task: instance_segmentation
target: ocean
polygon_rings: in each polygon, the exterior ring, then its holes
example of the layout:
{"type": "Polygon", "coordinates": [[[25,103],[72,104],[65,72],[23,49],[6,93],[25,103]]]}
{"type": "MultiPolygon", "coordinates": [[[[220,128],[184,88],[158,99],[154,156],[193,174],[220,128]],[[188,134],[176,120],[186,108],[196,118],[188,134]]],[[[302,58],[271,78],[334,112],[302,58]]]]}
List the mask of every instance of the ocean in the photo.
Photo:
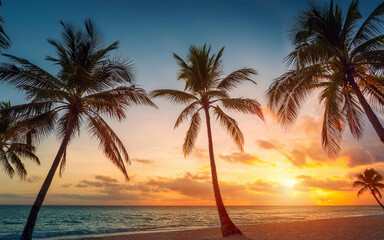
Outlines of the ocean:
{"type": "MultiPolygon", "coordinates": [[[[156,232],[180,230],[219,227],[219,222],[216,207],[206,206],[202,207],[198,206],[189,207],[185,206],[170,207],[166,206],[42,206],[34,231],[34,239],[66,239],[95,236],[149,232],[156,232]]],[[[246,225],[285,222],[357,216],[362,216],[384,214],[380,206],[237,206],[231,206],[226,208],[236,225],[246,225]]],[[[18,239],[22,231],[31,206],[13,205],[0,205],[0,239],[18,239]]]]}

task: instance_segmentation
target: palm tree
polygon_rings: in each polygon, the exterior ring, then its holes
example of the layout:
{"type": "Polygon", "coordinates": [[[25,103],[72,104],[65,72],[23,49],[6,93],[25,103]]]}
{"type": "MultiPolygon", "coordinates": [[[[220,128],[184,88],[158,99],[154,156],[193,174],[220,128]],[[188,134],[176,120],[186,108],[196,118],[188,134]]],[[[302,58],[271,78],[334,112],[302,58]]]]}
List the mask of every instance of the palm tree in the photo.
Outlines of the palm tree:
{"type": "Polygon", "coordinates": [[[210,55],[210,47],[197,47],[192,45],[189,50],[186,62],[177,55],[173,54],[180,68],[178,80],[184,80],[185,84],[184,91],[168,89],[155,90],[151,92],[151,97],[161,97],[174,102],[188,105],[180,114],[174,126],[176,128],[189,117],[191,118],[190,126],[187,132],[182,149],[185,157],[192,152],[201,124],[200,110],[204,110],[206,121],[209,146],[209,153],[212,179],[214,194],[221,224],[221,228],[223,237],[235,234],[241,234],[241,232],[232,222],[224,206],[220,192],[214,156],[212,134],[210,118],[210,110],[212,110],[217,120],[226,128],[236,144],[241,151],[243,150],[244,138],[236,120],[227,115],[218,104],[221,103],[222,107],[247,114],[256,114],[263,120],[263,116],[261,106],[256,100],[245,98],[230,98],[229,91],[235,89],[237,85],[244,81],[255,83],[249,76],[255,75],[256,71],[250,68],[244,68],[233,72],[226,77],[222,77],[222,56],[224,47],[216,54],[210,55]]]}
{"type": "Polygon", "coordinates": [[[376,194],[381,198],[382,198],[382,196],[379,190],[379,189],[383,189],[384,187],[383,181],[384,179],[382,175],[372,168],[368,169],[366,169],[363,174],[359,174],[356,176],[358,180],[353,183],[353,188],[359,187],[363,187],[358,191],[357,195],[358,197],[366,191],[369,190],[381,207],[384,209],[384,207],[377,197],[376,194]]]}
{"type": "MultiPolygon", "coordinates": [[[[10,40],[9,38],[6,34],[3,28],[2,23],[4,23],[3,19],[0,15],[0,48],[3,49],[7,49],[9,48],[11,43],[10,44],[10,40]]],[[[0,1],[0,6],[2,6],[2,4],[1,0],[0,1]]]]}
{"type": "Polygon", "coordinates": [[[26,138],[26,132],[28,132],[28,126],[24,119],[17,118],[7,113],[7,110],[11,107],[10,102],[1,102],[0,105],[0,161],[2,164],[6,173],[12,178],[15,173],[15,168],[17,173],[21,179],[25,179],[27,174],[25,167],[21,159],[23,158],[27,158],[35,162],[40,165],[39,158],[35,154],[35,147],[30,144],[23,142],[26,138]]]}
{"type": "Polygon", "coordinates": [[[122,59],[114,59],[109,56],[110,52],[118,48],[118,41],[106,47],[103,36],[90,20],[85,20],[85,30],[78,29],[71,25],[61,23],[64,28],[60,41],[48,40],[50,44],[54,46],[57,52],[57,58],[51,57],[45,58],[60,67],[56,76],[52,75],[35,65],[24,59],[9,55],[5,55],[17,64],[3,64],[0,68],[0,76],[1,80],[25,92],[29,103],[12,107],[11,112],[35,117],[44,120],[44,127],[34,133],[35,139],[46,135],[56,128],[58,136],[62,141],[56,156],[40,191],[31,210],[24,230],[21,239],[31,239],[38,213],[57,169],[60,164],[60,176],[63,171],[66,161],[66,151],[69,143],[80,130],[82,125],[86,126],[93,139],[98,141],[106,156],[121,170],[125,177],[129,180],[126,170],[125,163],[129,163],[129,156],[122,142],[104,119],[104,115],[120,121],[126,118],[125,110],[133,104],[155,106],[147,96],[144,90],[133,85],[133,76],[131,72],[131,63],[122,59]]]}
{"type": "Polygon", "coordinates": [[[340,6],[336,4],[331,0],[329,6],[319,6],[313,2],[306,11],[301,12],[297,17],[291,31],[290,37],[295,48],[284,60],[293,68],[274,81],[267,91],[268,104],[276,113],[277,119],[282,125],[287,127],[297,119],[298,112],[308,96],[316,90],[321,90],[319,98],[325,107],[322,131],[322,144],[329,157],[335,157],[339,152],[344,130],[347,122],[353,136],[358,139],[361,137],[364,126],[363,119],[365,113],[382,142],[384,143],[384,129],[379,120],[372,109],[383,112],[384,96],[384,78],[383,74],[384,66],[384,37],[382,27],[384,11],[384,2],[379,5],[362,23],[359,28],[359,21],[362,17],[358,9],[359,0],[353,0],[345,16],[344,17],[340,6]]]}

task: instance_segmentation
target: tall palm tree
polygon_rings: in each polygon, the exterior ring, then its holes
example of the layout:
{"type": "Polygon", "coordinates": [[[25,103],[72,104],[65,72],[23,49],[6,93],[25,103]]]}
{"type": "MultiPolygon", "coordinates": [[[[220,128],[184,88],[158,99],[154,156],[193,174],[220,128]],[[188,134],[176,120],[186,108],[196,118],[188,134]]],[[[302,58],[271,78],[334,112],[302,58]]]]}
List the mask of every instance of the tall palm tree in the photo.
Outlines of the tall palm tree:
{"type": "Polygon", "coordinates": [[[358,197],[365,192],[369,190],[381,207],[384,209],[383,205],[379,200],[376,195],[377,195],[381,198],[383,197],[382,196],[379,190],[384,188],[384,184],[383,181],[384,179],[382,175],[372,168],[368,169],[367,169],[362,173],[364,174],[359,174],[356,176],[358,180],[353,183],[353,188],[359,187],[363,187],[358,191],[357,195],[358,197]]]}
{"type": "Polygon", "coordinates": [[[243,81],[255,82],[249,78],[251,75],[255,75],[256,71],[250,68],[244,68],[233,72],[226,77],[222,77],[222,56],[224,47],[216,54],[210,55],[210,47],[197,47],[192,45],[189,50],[186,62],[177,55],[173,54],[180,68],[178,80],[184,80],[185,86],[184,91],[168,89],[155,90],[151,92],[151,97],[161,97],[174,102],[188,105],[180,114],[174,126],[176,128],[189,117],[191,118],[190,126],[187,132],[182,149],[185,157],[192,152],[201,124],[200,110],[204,110],[206,121],[209,146],[209,153],[212,179],[214,194],[221,224],[221,228],[223,237],[235,234],[241,234],[241,232],[232,222],[224,206],[220,191],[214,157],[210,113],[212,111],[216,118],[228,131],[228,132],[241,151],[243,150],[244,138],[236,120],[227,115],[218,104],[220,103],[224,108],[247,114],[256,114],[263,120],[263,116],[261,106],[256,100],[245,98],[230,98],[229,91],[234,89],[243,81]]]}
{"type": "Polygon", "coordinates": [[[322,145],[329,156],[334,157],[339,152],[344,130],[347,122],[353,136],[358,139],[361,137],[364,126],[363,119],[365,113],[380,139],[384,144],[384,128],[372,109],[383,112],[384,99],[384,78],[383,74],[384,68],[384,37],[383,33],[384,1],[359,25],[362,18],[358,8],[359,0],[352,1],[344,17],[341,7],[331,0],[329,5],[325,6],[317,5],[313,2],[306,11],[301,12],[297,17],[291,31],[290,37],[293,43],[294,49],[285,60],[292,68],[273,82],[266,93],[270,107],[277,112],[277,119],[284,127],[292,124],[297,118],[298,112],[308,96],[316,90],[320,90],[319,100],[325,105],[322,132],[322,145]]]}
{"type": "Polygon", "coordinates": [[[125,177],[129,180],[126,170],[125,163],[129,163],[129,156],[122,142],[104,119],[104,115],[120,121],[126,117],[125,110],[133,104],[155,106],[147,96],[144,90],[133,85],[133,76],[131,72],[131,63],[118,58],[114,59],[109,56],[110,52],[118,48],[118,42],[105,46],[103,36],[90,20],[85,20],[85,31],[61,22],[64,29],[60,41],[50,40],[47,41],[56,48],[57,58],[51,57],[45,58],[60,67],[56,76],[52,75],[35,65],[24,59],[13,56],[5,55],[17,64],[3,64],[0,68],[0,80],[5,82],[25,92],[29,103],[12,107],[12,113],[25,114],[37,117],[44,121],[44,128],[35,131],[34,137],[36,138],[47,135],[51,130],[56,129],[58,136],[62,141],[56,156],[40,191],[31,210],[24,230],[21,239],[31,239],[38,213],[57,169],[60,164],[60,175],[66,163],[66,151],[69,143],[80,130],[82,125],[86,126],[93,139],[98,141],[106,156],[121,170],[125,177]]]}
{"type": "MultiPolygon", "coordinates": [[[[2,25],[2,23],[4,23],[3,19],[0,15],[0,49],[7,49],[9,48],[11,43],[9,38],[6,34],[2,25]]],[[[2,4],[1,0],[0,1],[0,6],[2,6],[2,4]]]]}
{"type": "Polygon", "coordinates": [[[39,158],[35,154],[35,147],[25,142],[27,135],[24,133],[28,132],[29,126],[24,119],[17,118],[7,113],[7,110],[11,107],[10,102],[1,102],[0,105],[0,161],[2,164],[6,173],[11,177],[13,177],[15,173],[15,168],[17,173],[21,179],[25,179],[27,172],[21,158],[27,158],[35,162],[40,165],[39,158]]]}

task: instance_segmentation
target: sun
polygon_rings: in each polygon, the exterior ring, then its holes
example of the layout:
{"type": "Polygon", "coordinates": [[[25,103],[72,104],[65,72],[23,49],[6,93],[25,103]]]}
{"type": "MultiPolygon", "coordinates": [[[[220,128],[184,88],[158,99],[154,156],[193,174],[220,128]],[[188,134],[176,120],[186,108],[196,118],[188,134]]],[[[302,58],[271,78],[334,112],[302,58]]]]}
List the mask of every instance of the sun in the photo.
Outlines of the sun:
{"type": "Polygon", "coordinates": [[[287,186],[292,188],[297,182],[297,180],[295,179],[285,179],[283,182],[283,184],[287,186]]]}

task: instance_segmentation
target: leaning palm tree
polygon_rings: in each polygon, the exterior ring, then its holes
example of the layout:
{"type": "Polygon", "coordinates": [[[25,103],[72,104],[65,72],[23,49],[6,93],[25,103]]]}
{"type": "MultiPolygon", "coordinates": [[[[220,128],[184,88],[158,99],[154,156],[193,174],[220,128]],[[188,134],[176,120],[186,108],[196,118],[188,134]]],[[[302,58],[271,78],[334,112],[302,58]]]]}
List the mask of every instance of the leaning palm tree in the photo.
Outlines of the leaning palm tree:
{"type": "Polygon", "coordinates": [[[190,126],[187,132],[182,149],[185,157],[192,152],[201,124],[200,110],[203,110],[205,114],[209,146],[209,153],[212,179],[214,194],[221,224],[221,228],[223,237],[235,234],[241,234],[241,232],[232,222],[224,206],[220,191],[216,169],[213,148],[213,143],[210,117],[211,119],[210,111],[212,111],[216,118],[227,130],[241,151],[243,150],[244,138],[236,120],[227,115],[222,109],[222,107],[246,114],[256,114],[263,120],[263,116],[261,106],[256,100],[245,98],[230,98],[229,91],[235,89],[237,85],[244,81],[255,83],[249,76],[256,74],[256,71],[250,68],[244,68],[233,72],[226,77],[222,77],[222,57],[224,46],[217,55],[210,55],[210,47],[204,46],[200,48],[192,45],[189,50],[186,62],[177,55],[173,54],[180,68],[178,79],[185,81],[185,87],[183,91],[167,89],[156,90],[150,93],[152,97],[161,97],[174,102],[188,105],[180,114],[174,126],[176,128],[189,117],[191,118],[190,126]],[[223,107],[218,106],[219,102],[223,107]]]}
{"type": "Polygon", "coordinates": [[[24,119],[10,115],[7,111],[11,106],[9,102],[1,102],[0,105],[0,161],[3,166],[5,171],[11,178],[14,176],[15,172],[19,175],[21,179],[25,179],[27,172],[23,163],[22,159],[25,158],[29,159],[35,162],[40,165],[39,158],[35,154],[35,147],[25,142],[27,138],[27,133],[29,129],[29,125],[24,119]]]}
{"type": "Polygon", "coordinates": [[[382,196],[379,190],[384,188],[384,184],[383,181],[384,179],[382,175],[372,168],[368,169],[366,169],[363,174],[359,174],[356,176],[358,180],[353,183],[353,188],[359,187],[363,187],[358,191],[357,195],[358,197],[365,192],[368,191],[372,194],[380,206],[384,209],[383,205],[379,200],[376,195],[377,195],[381,198],[383,197],[382,196]]]}
{"type": "Polygon", "coordinates": [[[299,110],[309,95],[318,89],[320,92],[319,100],[325,105],[322,132],[322,145],[329,156],[333,157],[338,154],[346,123],[348,123],[350,131],[355,138],[360,139],[364,126],[363,119],[365,113],[382,142],[384,142],[384,128],[373,111],[383,111],[384,97],[384,78],[383,74],[384,68],[384,33],[383,29],[384,3],[380,4],[362,23],[359,28],[359,22],[362,18],[358,8],[358,0],[353,0],[345,16],[344,17],[340,6],[331,2],[326,6],[319,6],[313,2],[308,9],[299,14],[291,30],[290,36],[295,49],[286,57],[286,61],[292,68],[273,82],[266,93],[269,105],[276,113],[277,120],[286,127],[292,124],[297,118],[299,110]]]}
{"type": "Polygon", "coordinates": [[[120,121],[126,117],[125,110],[133,104],[155,106],[147,96],[144,90],[133,85],[133,76],[131,72],[131,63],[120,58],[114,59],[109,56],[110,52],[118,48],[118,42],[105,46],[103,36],[89,19],[85,23],[85,30],[78,29],[73,26],[61,23],[64,28],[60,41],[48,40],[48,42],[56,48],[58,58],[48,57],[46,58],[60,68],[56,76],[52,75],[26,60],[13,56],[5,55],[16,64],[3,64],[0,68],[0,80],[26,92],[28,103],[11,107],[13,113],[30,115],[44,121],[44,129],[40,123],[40,130],[36,130],[33,135],[35,139],[46,135],[55,128],[58,136],[62,141],[53,163],[31,210],[24,230],[21,239],[31,239],[38,213],[57,169],[60,165],[60,176],[64,168],[66,161],[66,153],[68,145],[80,130],[82,125],[86,126],[92,137],[98,141],[106,156],[121,170],[128,181],[129,179],[124,163],[129,163],[129,157],[127,151],[122,142],[104,119],[107,116],[120,121]]]}
{"type": "MultiPolygon", "coordinates": [[[[11,43],[9,38],[6,34],[2,25],[3,21],[4,22],[2,17],[0,15],[0,49],[7,49],[9,48],[11,43]]],[[[0,0],[0,6],[2,6],[2,2],[0,0]]]]}

